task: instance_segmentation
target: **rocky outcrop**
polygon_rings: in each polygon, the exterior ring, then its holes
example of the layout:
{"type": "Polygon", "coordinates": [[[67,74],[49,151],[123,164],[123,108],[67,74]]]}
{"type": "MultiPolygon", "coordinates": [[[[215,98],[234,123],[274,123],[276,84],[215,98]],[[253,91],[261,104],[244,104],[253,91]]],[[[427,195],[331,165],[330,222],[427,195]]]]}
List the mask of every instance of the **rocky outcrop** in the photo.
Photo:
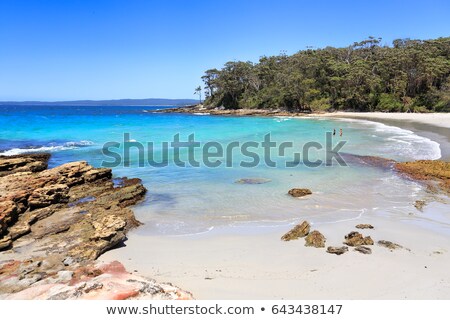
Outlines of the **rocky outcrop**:
{"type": "Polygon", "coordinates": [[[165,108],[158,110],[154,111],[154,113],[180,113],[199,114],[220,115],[246,116],[256,116],[260,117],[269,116],[297,116],[304,115],[304,113],[300,113],[284,111],[279,109],[267,110],[269,109],[224,109],[219,107],[215,108],[209,107],[205,107],[201,105],[193,105],[195,106],[190,106],[174,108],[165,108]]]}
{"type": "Polygon", "coordinates": [[[69,299],[88,298],[129,298],[147,295],[158,298],[192,297],[175,287],[157,284],[150,280],[128,274],[121,266],[116,265],[120,272],[103,272],[103,267],[97,266],[95,260],[100,254],[124,241],[128,230],[141,224],[135,219],[133,212],[127,207],[138,202],[144,197],[146,190],[139,179],[120,178],[120,183],[113,183],[111,169],[95,168],[83,161],[69,163],[47,170],[47,163],[38,165],[35,162],[48,160],[49,155],[43,156],[29,156],[8,158],[3,156],[0,160],[0,252],[0,261],[8,258],[12,260],[0,265],[0,294],[7,298],[69,299]],[[86,271],[80,278],[76,278],[81,269],[86,271]]]}
{"type": "Polygon", "coordinates": [[[450,162],[446,162],[437,160],[419,160],[419,161],[399,163],[395,163],[395,169],[400,173],[412,179],[421,181],[428,185],[429,188],[433,190],[437,188],[446,193],[450,194],[450,162]]]}
{"type": "Polygon", "coordinates": [[[348,247],[347,246],[337,247],[330,246],[327,248],[327,252],[332,254],[341,255],[348,251],[348,247]]]}
{"type": "Polygon", "coordinates": [[[305,237],[305,246],[319,248],[324,248],[325,246],[326,239],[319,231],[315,230],[314,230],[305,237]]]}
{"type": "Polygon", "coordinates": [[[297,198],[299,197],[303,197],[307,195],[311,195],[312,194],[311,190],[304,188],[294,188],[288,191],[289,196],[290,195],[297,198]]]}
{"type": "Polygon", "coordinates": [[[357,227],[355,228],[360,229],[374,229],[374,227],[370,224],[359,224],[355,226],[357,227]]]}
{"type": "Polygon", "coordinates": [[[38,172],[47,169],[47,165],[50,155],[48,154],[30,154],[23,156],[0,156],[0,177],[6,175],[13,173],[20,172],[38,172]]]}
{"type": "Polygon", "coordinates": [[[304,237],[308,235],[310,231],[310,226],[309,222],[305,221],[303,221],[303,222],[297,225],[296,226],[281,237],[281,240],[286,241],[295,240],[301,237],[304,237]]]}
{"type": "Polygon", "coordinates": [[[344,244],[354,247],[365,245],[373,245],[374,243],[370,236],[364,237],[361,233],[354,231],[346,235],[345,238],[344,244]]]}

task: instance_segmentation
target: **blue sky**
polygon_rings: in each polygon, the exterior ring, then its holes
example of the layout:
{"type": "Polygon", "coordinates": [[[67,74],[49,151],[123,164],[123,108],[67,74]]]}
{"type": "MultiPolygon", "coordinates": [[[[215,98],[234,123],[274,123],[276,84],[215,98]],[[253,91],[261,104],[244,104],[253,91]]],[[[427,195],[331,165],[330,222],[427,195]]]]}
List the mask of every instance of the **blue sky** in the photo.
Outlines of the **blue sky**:
{"type": "Polygon", "coordinates": [[[277,54],[284,49],[289,55],[307,47],[344,46],[363,39],[370,35],[383,38],[383,43],[390,44],[393,39],[405,37],[427,39],[450,35],[450,5],[448,0],[436,1],[319,1],[284,0],[270,1],[261,0],[193,1],[157,1],[119,0],[100,1],[0,0],[0,100],[49,100],[144,98],[154,97],[173,98],[194,98],[194,88],[201,83],[200,79],[205,69],[223,66],[229,60],[244,60],[257,61],[261,55],[277,54]]]}

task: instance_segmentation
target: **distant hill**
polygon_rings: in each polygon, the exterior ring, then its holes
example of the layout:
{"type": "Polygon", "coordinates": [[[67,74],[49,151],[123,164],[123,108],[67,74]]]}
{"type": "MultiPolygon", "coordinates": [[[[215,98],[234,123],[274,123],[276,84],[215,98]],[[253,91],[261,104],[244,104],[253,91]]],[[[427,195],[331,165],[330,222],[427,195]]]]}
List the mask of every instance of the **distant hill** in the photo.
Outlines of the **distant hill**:
{"type": "Polygon", "coordinates": [[[150,98],[148,99],[129,99],[107,100],[87,100],[65,101],[46,102],[38,101],[0,101],[0,105],[44,105],[67,106],[177,106],[190,105],[198,103],[198,100],[190,99],[170,99],[150,98]]]}

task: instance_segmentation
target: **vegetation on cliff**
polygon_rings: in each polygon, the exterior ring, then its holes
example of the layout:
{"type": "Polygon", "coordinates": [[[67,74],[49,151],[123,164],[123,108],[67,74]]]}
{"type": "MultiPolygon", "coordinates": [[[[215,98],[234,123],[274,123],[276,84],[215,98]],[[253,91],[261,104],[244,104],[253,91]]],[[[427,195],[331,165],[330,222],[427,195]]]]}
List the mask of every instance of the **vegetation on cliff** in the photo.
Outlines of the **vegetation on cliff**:
{"type": "Polygon", "coordinates": [[[398,112],[450,111],[450,37],[428,40],[396,39],[391,46],[381,45],[381,38],[370,38],[343,48],[328,47],[321,49],[308,49],[290,56],[283,54],[276,56],[262,56],[258,63],[238,61],[227,62],[222,69],[211,69],[206,71],[203,79],[207,98],[205,104],[212,107],[223,107],[227,109],[252,108],[265,109],[282,109],[294,112],[341,110],[398,112]]]}

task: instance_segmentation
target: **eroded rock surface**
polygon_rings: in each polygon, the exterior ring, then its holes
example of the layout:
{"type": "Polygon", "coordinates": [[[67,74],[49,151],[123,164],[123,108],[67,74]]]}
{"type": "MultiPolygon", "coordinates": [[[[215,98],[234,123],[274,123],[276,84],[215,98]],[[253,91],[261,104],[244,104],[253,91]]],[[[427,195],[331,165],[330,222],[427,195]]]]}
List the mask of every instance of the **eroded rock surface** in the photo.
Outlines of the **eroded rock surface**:
{"type": "Polygon", "coordinates": [[[140,299],[173,299],[182,300],[193,299],[192,295],[170,284],[162,284],[149,279],[128,273],[120,262],[116,261],[106,264],[92,262],[81,266],[77,265],[66,267],[59,261],[50,261],[37,258],[24,261],[8,261],[0,264],[0,280],[2,281],[0,299],[47,299],[52,300],[71,299],[106,299],[110,300],[139,298],[140,299]]]}
{"type": "Polygon", "coordinates": [[[295,240],[301,237],[304,237],[308,235],[310,231],[310,226],[309,222],[305,221],[303,221],[303,222],[297,225],[296,226],[281,237],[281,240],[286,241],[295,240]]]}
{"type": "Polygon", "coordinates": [[[148,294],[157,298],[169,297],[176,298],[176,294],[167,294],[163,286],[136,276],[130,276],[123,268],[117,273],[100,272],[95,260],[100,254],[124,241],[128,230],[141,224],[135,219],[133,212],[127,207],[138,202],[144,197],[146,190],[139,179],[121,178],[120,183],[113,183],[111,169],[95,168],[83,161],[68,163],[52,169],[46,169],[49,155],[27,155],[22,157],[0,157],[0,252],[0,283],[0,294],[7,298],[41,299],[116,298],[130,298],[148,294]],[[91,270],[85,281],[73,280],[81,270],[91,270]]]}
{"type": "Polygon", "coordinates": [[[294,188],[288,191],[289,196],[290,195],[297,198],[307,196],[312,194],[312,191],[306,188],[294,188]]]}
{"type": "Polygon", "coordinates": [[[324,248],[325,246],[326,239],[319,231],[315,230],[314,230],[305,237],[305,246],[319,248],[324,248]]]}
{"type": "Polygon", "coordinates": [[[370,224],[359,224],[355,226],[357,227],[355,228],[360,229],[374,229],[374,227],[370,224]]]}
{"type": "Polygon", "coordinates": [[[374,243],[370,236],[364,237],[361,233],[354,231],[346,235],[345,238],[344,244],[354,247],[365,245],[373,245],[374,243]]]}
{"type": "Polygon", "coordinates": [[[402,174],[412,179],[421,181],[428,185],[432,189],[439,189],[444,192],[450,195],[450,162],[448,162],[437,160],[418,160],[420,161],[397,163],[395,165],[395,169],[402,174]]]}

